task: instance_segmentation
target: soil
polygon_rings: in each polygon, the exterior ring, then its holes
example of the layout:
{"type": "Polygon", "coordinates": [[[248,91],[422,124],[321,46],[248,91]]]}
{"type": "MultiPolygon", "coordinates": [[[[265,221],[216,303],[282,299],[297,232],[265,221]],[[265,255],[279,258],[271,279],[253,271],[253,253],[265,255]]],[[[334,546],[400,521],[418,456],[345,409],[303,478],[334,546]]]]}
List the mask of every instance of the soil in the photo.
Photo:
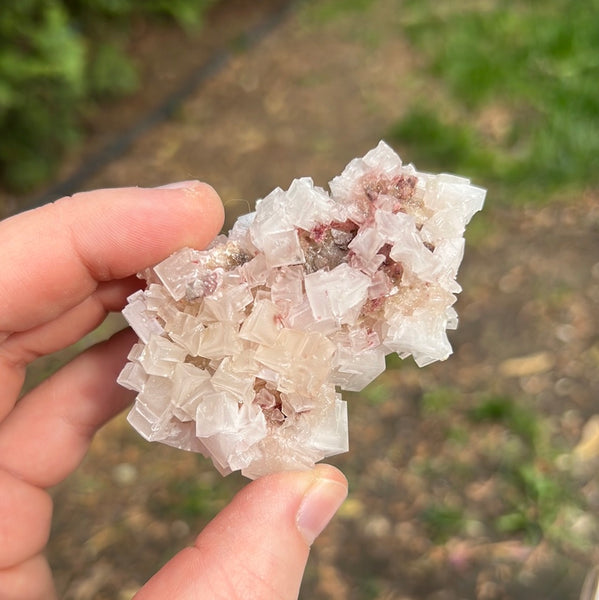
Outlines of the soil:
{"type": "MultiPolygon", "coordinates": [[[[451,337],[455,353],[448,361],[419,369],[410,361],[397,362],[363,393],[350,396],[350,452],[332,461],[348,475],[351,495],[337,517],[314,546],[300,598],[367,600],[499,600],[533,598],[577,598],[586,569],[599,561],[599,482],[595,475],[599,433],[593,427],[599,383],[599,190],[554,199],[543,207],[506,209],[489,198],[484,213],[474,219],[459,280],[464,289],[457,305],[461,326],[451,337]],[[567,514],[557,511],[552,526],[532,536],[521,530],[501,531],[493,525],[511,507],[505,466],[509,452],[521,453],[539,473],[562,474],[582,503],[567,514]],[[522,437],[495,420],[473,423],[468,415],[488,395],[508,398],[535,414],[553,452],[539,453],[521,449],[522,437]],[[451,402],[431,410],[431,394],[446,390],[451,402]],[[573,533],[575,542],[559,531],[573,533]]],[[[195,177],[209,182],[222,194],[230,223],[275,186],[287,187],[293,178],[308,175],[324,186],[349,160],[373,147],[402,115],[414,93],[437,89],[419,70],[420,62],[400,33],[393,0],[371,3],[368,15],[346,11],[331,19],[318,17],[317,2],[297,7],[267,36],[249,49],[241,48],[182,105],[176,116],[140,136],[124,155],[87,180],[85,188],[130,185],[151,186],[195,177]]],[[[48,552],[62,597],[68,600],[126,600],[175,552],[189,542],[246,481],[234,474],[223,480],[203,458],[143,442],[120,417],[98,434],[81,469],[55,490],[55,522],[48,552]]],[[[206,50],[204,36],[180,42],[171,30],[142,30],[136,42],[143,56],[162,57],[150,78],[160,89],[184,77],[206,50]]],[[[156,92],[147,93],[106,110],[91,126],[94,136],[88,151],[147,107],[156,92]]],[[[247,6],[261,3],[230,2],[205,26],[212,39],[250,19],[247,6]]],[[[541,516],[527,513],[531,524],[542,522],[541,516]]]]}

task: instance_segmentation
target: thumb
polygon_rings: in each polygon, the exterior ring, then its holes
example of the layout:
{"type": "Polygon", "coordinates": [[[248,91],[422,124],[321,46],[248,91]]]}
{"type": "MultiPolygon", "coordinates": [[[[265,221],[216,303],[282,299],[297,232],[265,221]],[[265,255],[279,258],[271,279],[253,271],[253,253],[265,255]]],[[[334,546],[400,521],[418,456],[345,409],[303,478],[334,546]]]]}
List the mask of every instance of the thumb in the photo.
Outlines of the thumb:
{"type": "Polygon", "coordinates": [[[155,600],[169,598],[176,600],[206,599],[241,600],[296,600],[311,544],[328,523],[347,495],[347,481],[337,469],[327,465],[319,465],[311,471],[279,473],[261,478],[251,483],[235,496],[233,500],[199,535],[194,546],[183,550],[167,563],[135,596],[135,600],[155,600]]]}

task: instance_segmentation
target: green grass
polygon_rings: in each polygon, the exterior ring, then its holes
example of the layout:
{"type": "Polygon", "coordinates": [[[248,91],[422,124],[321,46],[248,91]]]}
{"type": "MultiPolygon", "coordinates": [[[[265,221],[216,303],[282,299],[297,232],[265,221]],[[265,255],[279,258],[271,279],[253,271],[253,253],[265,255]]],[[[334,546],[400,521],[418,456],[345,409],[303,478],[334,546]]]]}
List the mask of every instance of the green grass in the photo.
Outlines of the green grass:
{"type": "Polygon", "coordinates": [[[469,411],[469,417],[474,423],[489,422],[500,422],[529,445],[534,445],[539,438],[539,415],[518,403],[508,396],[498,396],[492,395],[482,399],[474,408],[469,411]]]}
{"type": "MultiPolygon", "coordinates": [[[[219,511],[223,509],[238,490],[242,482],[242,477],[238,474],[225,479],[213,478],[210,469],[213,467],[208,467],[209,478],[190,480],[172,478],[165,480],[166,493],[159,497],[155,496],[150,504],[150,508],[158,517],[169,516],[182,516],[192,519],[198,519],[202,521],[207,521],[213,518],[219,511]]],[[[198,456],[198,460],[202,462],[201,467],[204,468],[204,458],[198,456]]]]}
{"type": "Polygon", "coordinates": [[[509,203],[542,201],[562,190],[575,190],[599,183],[599,98],[596,88],[599,75],[599,54],[596,49],[599,36],[599,0],[549,0],[543,3],[520,0],[467,4],[457,1],[443,2],[407,0],[404,6],[404,30],[419,54],[425,57],[429,72],[441,89],[440,94],[430,94],[426,101],[419,97],[405,116],[389,133],[394,141],[409,148],[422,167],[459,171],[492,188],[491,197],[509,203]],[[489,121],[501,119],[500,126],[490,131],[489,121]]]}
{"type": "Polygon", "coordinates": [[[421,517],[432,539],[438,543],[444,543],[451,537],[459,533],[465,525],[465,519],[463,511],[459,509],[433,503],[422,511],[421,517]]]}
{"type": "Polygon", "coordinates": [[[459,391],[451,387],[438,387],[425,392],[422,398],[421,403],[422,410],[425,415],[447,415],[458,402],[461,395],[459,391]]]}
{"type": "Polygon", "coordinates": [[[394,392],[393,389],[387,381],[383,378],[380,378],[367,386],[361,393],[361,398],[369,404],[373,406],[378,406],[388,401],[392,396],[394,392]]]}
{"type": "Polygon", "coordinates": [[[330,22],[345,16],[349,14],[354,15],[366,12],[376,0],[319,0],[308,3],[306,7],[304,15],[312,22],[321,24],[330,22]]]}
{"type": "MultiPolygon", "coordinates": [[[[496,539],[520,538],[534,545],[544,539],[557,546],[567,545],[576,548],[583,548],[590,541],[578,532],[574,535],[567,524],[587,510],[574,473],[558,468],[556,458],[560,453],[559,443],[553,438],[551,422],[535,409],[531,399],[495,394],[481,394],[473,398],[466,398],[453,389],[440,387],[427,392],[422,399],[422,418],[426,420],[450,414],[455,424],[447,429],[441,458],[423,461],[418,467],[418,475],[430,481],[443,480],[448,488],[459,492],[482,473],[491,473],[496,481],[497,497],[501,507],[500,511],[486,515],[483,519],[496,539]],[[461,449],[467,444],[476,454],[475,461],[462,460],[461,449]],[[496,442],[488,444],[483,441],[488,437],[496,442]]],[[[446,503],[444,499],[432,497],[420,516],[434,542],[442,544],[451,538],[464,533],[464,529],[474,510],[478,520],[484,507],[474,508],[466,501],[462,504],[446,503]]]]}
{"type": "Polygon", "coordinates": [[[560,478],[541,461],[530,461],[517,466],[510,472],[509,477],[514,488],[518,492],[517,499],[512,505],[513,510],[503,515],[498,521],[497,525],[500,530],[508,532],[523,531],[528,534],[532,532],[540,534],[549,529],[562,506],[571,500],[570,495],[560,478]]]}
{"type": "Polygon", "coordinates": [[[555,460],[559,450],[551,437],[551,428],[544,416],[525,404],[526,399],[518,401],[508,396],[492,395],[480,399],[479,403],[466,413],[474,427],[495,424],[505,428],[506,438],[501,448],[497,448],[499,461],[496,470],[502,482],[503,513],[495,519],[493,526],[499,535],[522,535],[528,542],[537,543],[543,538],[549,538],[555,543],[577,543],[576,539],[569,535],[567,528],[558,524],[565,514],[582,511],[584,503],[573,474],[558,469],[555,460]]]}

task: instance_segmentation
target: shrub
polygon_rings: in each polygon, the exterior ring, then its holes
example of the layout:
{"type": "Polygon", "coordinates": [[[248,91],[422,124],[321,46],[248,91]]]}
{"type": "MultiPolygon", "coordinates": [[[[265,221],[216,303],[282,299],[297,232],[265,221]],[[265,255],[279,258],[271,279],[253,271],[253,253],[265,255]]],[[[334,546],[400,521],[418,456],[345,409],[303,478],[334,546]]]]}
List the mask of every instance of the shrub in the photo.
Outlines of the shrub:
{"type": "Polygon", "coordinates": [[[109,39],[101,39],[99,33],[108,25],[123,26],[134,17],[170,18],[186,29],[199,25],[203,13],[212,0],[148,0],[142,3],[134,0],[20,0],[7,3],[0,8],[0,178],[3,185],[15,191],[27,191],[47,179],[58,165],[66,150],[81,137],[81,114],[85,103],[92,99],[128,94],[137,88],[138,78],[134,64],[123,49],[109,39]]]}

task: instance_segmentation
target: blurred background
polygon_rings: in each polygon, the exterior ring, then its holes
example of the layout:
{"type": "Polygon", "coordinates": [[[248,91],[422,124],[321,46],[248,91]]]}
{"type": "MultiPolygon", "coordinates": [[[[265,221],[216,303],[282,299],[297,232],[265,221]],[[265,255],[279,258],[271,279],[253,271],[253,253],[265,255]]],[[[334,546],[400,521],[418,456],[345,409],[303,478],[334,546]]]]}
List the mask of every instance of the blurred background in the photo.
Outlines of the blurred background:
{"type": "MultiPolygon", "coordinates": [[[[461,326],[450,335],[455,354],[445,362],[422,368],[390,356],[387,371],[361,394],[350,394],[350,452],[333,460],[348,476],[351,494],[338,516],[314,546],[301,594],[305,600],[438,600],[577,599],[586,570],[599,561],[599,64],[599,0],[326,0],[245,2],[241,0],[28,0],[3,4],[0,15],[0,216],[8,215],[79,190],[124,185],[150,186],[197,177],[214,185],[227,205],[227,228],[259,198],[296,177],[310,176],[323,187],[349,161],[384,139],[419,169],[459,173],[489,190],[485,208],[468,227],[466,256],[458,278],[464,289],[457,303],[461,326]]],[[[56,514],[49,554],[61,596],[68,600],[128,600],[154,571],[191,539],[246,481],[235,473],[223,480],[204,458],[144,442],[120,417],[99,433],[82,468],[54,491],[56,514]]],[[[80,350],[123,325],[116,315],[76,347],[33,364],[26,385],[33,386],[80,350]]]]}

